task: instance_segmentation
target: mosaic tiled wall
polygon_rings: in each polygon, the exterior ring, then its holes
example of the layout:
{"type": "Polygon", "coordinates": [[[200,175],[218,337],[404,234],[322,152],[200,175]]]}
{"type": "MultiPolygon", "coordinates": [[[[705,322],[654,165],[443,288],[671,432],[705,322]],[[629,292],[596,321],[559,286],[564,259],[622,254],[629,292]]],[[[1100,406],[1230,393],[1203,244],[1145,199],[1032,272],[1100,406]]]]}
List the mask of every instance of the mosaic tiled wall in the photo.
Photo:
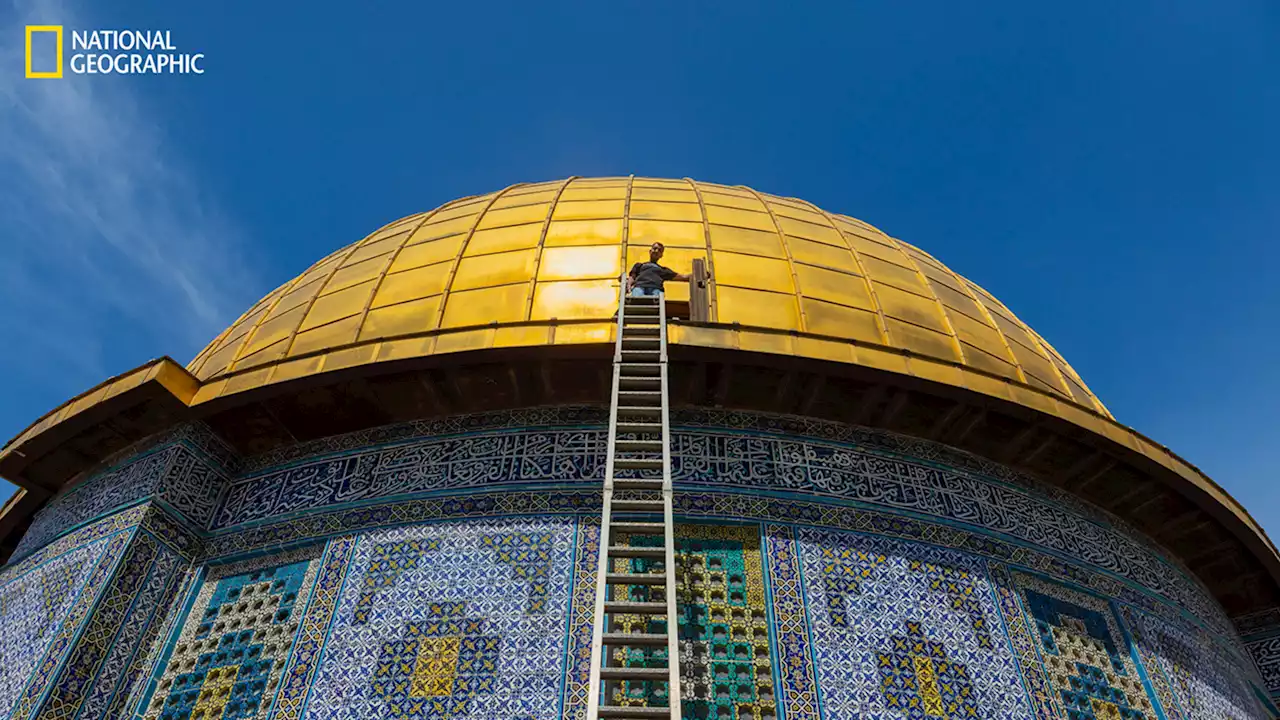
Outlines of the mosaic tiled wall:
{"type": "Polygon", "coordinates": [[[169,610],[190,567],[191,558],[182,545],[175,547],[156,533],[172,536],[165,520],[151,517],[145,508],[134,508],[80,528],[0,572],[0,717],[46,720],[114,718],[128,715],[129,696],[148,666],[147,648],[156,641],[161,624],[155,620],[169,610]]]}
{"type": "Polygon", "coordinates": [[[1236,622],[1248,650],[1259,670],[1271,698],[1280,703],[1280,608],[1274,608],[1243,618],[1237,618],[1236,622]]]}
{"type": "MultiPolygon", "coordinates": [[[[0,701],[24,711],[12,717],[284,720],[370,717],[490,719],[583,718],[597,553],[599,492],[584,483],[596,476],[603,444],[596,411],[565,409],[383,428],[241,461],[189,433],[124,460],[77,491],[85,497],[58,508],[0,580],[0,613],[7,613],[12,582],[16,622],[0,625],[0,653],[14,637],[3,627],[42,627],[50,651],[0,670],[43,678],[39,691],[0,685],[0,701]],[[100,588],[45,613],[38,568],[48,568],[50,584],[100,588]],[[144,488],[141,502],[114,488],[92,503],[94,484],[128,477],[144,488]],[[81,633],[66,637],[55,616],[79,613],[81,633]]],[[[1269,646],[1280,634],[1247,635],[1260,676],[1227,620],[1199,584],[1115,519],[1000,467],[926,442],[804,420],[686,412],[676,439],[681,658],[687,717],[767,720],[868,718],[1265,719],[1276,709],[1266,703],[1269,646]]],[[[660,688],[624,687],[632,703],[663,704],[660,688]]]]}

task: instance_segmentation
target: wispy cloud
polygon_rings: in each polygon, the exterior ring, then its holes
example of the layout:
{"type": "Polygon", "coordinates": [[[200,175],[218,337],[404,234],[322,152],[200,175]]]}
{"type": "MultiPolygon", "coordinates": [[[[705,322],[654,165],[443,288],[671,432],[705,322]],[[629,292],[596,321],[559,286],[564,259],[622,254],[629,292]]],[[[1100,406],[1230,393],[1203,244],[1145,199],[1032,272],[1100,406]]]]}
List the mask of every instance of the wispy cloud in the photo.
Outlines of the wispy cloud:
{"type": "MultiPolygon", "coordinates": [[[[138,91],[149,79],[68,75],[62,80],[27,80],[22,75],[24,40],[20,25],[52,23],[80,27],[70,8],[55,0],[14,0],[18,24],[0,37],[0,337],[8,338],[5,364],[25,361],[29,373],[47,372],[53,363],[98,378],[164,353],[184,361],[254,299],[256,285],[246,268],[247,239],[194,181],[195,174],[165,142],[163,110],[147,106],[138,91]]],[[[191,77],[167,81],[199,82],[191,77]]]]}

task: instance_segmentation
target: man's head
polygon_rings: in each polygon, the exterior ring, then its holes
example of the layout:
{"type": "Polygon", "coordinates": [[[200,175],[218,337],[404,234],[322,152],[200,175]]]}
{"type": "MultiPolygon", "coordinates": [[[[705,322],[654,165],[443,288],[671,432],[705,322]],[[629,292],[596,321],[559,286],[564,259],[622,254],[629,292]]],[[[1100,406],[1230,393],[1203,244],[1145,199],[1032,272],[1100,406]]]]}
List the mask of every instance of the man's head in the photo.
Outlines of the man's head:
{"type": "Polygon", "coordinates": [[[659,242],[655,242],[651,245],[649,254],[651,262],[658,262],[661,258],[665,249],[663,244],[659,242]]]}

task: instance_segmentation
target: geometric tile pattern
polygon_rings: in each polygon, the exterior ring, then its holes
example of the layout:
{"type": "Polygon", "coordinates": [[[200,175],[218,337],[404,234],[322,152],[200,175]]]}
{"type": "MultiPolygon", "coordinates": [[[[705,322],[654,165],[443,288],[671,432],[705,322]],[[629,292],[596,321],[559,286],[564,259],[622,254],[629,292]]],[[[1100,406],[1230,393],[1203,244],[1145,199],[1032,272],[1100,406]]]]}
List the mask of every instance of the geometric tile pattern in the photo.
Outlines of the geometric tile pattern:
{"type": "Polygon", "coordinates": [[[881,679],[881,689],[885,703],[892,713],[913,720],[956,720],[979,717],[967,666],[949,660],[946,646],[927,639],[919,622],[904,622],[904,635],[894,635],[876,655],[878,671],[881,679]]]}
{"type": "Polygon", "coordinates": [[[377,717],[408,718],[560,718],[565,654],[577,523],[575,518],[530,517],[495,520],[473,520],[379,530],[358,536],[325,645],[317,665],[302,717],[336,720],[377,717]],[[379,580],[373,604],[363,602],[369,572],[380,573],[391,546],[403,556],[394,579],[379,580]],[[417,547],[414,559],[403,554],[417,547]]]}
{"type": "Polygon", "coordinates": [[[911,571],[923,573],[928,578],[930,590],[944,593],[948,598],[953,610],[961,611],[969,616],[979,647],[986,649],[992,649],[992,643],[981,604],[979,604],[972,578],[966,571],[941,564],[912,560],[909,565],[911,571]]]}
{"type": "Polygon", "coordinates": [[[313,591],[295,641],[292,663],[285,669],[272,720],[295,720],[300,717],[330,625],[334,618],[339,591],[346,576],[355,543],[353,538],[343,537],[329,542],[320,563],[313,591]]]}
{"type": "MultiPolygon", "coordinates": [[[[677,565],[677,616],[681,658],[682,716],[688,718],[746,717],[771,718],[777,715],[760,539],[760,525],[676,525],[675,546],[677,565]]],[[[620,683],[613,703],[623,705],[668,706],[665,683],[620,683]]],[[[665,667],[666,648],[654,650],[615,651],[621,665],[631,667],[665,667]]],[[[667,632],[667,623],[638,615],[616,615],[613,621],[619,632],[667,632]]],[[[644,601],[659,600],[651,586],[616,586],[615,599],[644,601]]],[[[611,537],[613,544],[647,547],[660,546],[660,537],[619,533],[611,537]]],[[[646,572],[649,560],[615,560],[615,572],[624,572],[628,563],[634,571],[646,572]]]]}
{"type": "Polygon", "coordinates": [[[494,676],[498,668],[501,638],[489,634],[486,619],[467,616],[466,603],[462,602],[430,603],[423,620],[406,624],[402,635],[383,641],[370,685],[371,694],[383,702],[383,716],[395,720],[444,719],[467,715],[475,696],[492,694],[495,686],[494,676]]]}
{"type": "Polygon", "coordinates": [[[787,717],[796,720],[816,720],[820,717],[818,694],[804,597],[800,587],[801,579],[794,527],[788,525],[770,524],[764,527],[764,538],[770,586],[770,597],[776,636],[776,663],[780,680],[777,698],[785,709],[787,717]]]}
{"type": "Polygon", "coordinates": [[[1120,612],[1125,625],[1133,636],[1135,645],[1169,720],[1209,720],[1265,716],[1265,711],[1249,686],[1249,680],[1237,669],[1248,665],[1239,658],[1232,658],[1224,645],[1199,628],[1174,618],[1158,617],[1126,607],[1120,612]]]}
{"type": "MultiPolygon", "coordinates": [[[[1074,558],[1087,558],[1091,565],[1168,598],[1225,631],[1229,625],[1208,593],[1148,543],[1063,491],[1044,487],[1003,467],[936,444],[821,422],[744,413],[686,411],[673,421],[672,476],[680,486],[731,486],[742,489],[804,493],[872,505],[963,524],[1074,558]]],[[[323,456],[297,457],[299,449],[271,456],[275,459],[293,458],[286,468],[259,467],[254,475],[233,480],[210,525],[218,531],[305,512],[329,511],[410,496],[424,497],[443,492],[498,490],[500,486],[531,483],[583,485],[602,476],[607,445],[603,428],[583,429],[580,424],[597,419],[581,407],[554,411],[543,409],[393,426],[307,446],[323,456]],[[563,422],[577,422],[578,427],[555,426],[563,422]]]]}
{"type": "Polygon", "coordinates": [[[315,576],[318,548],[314,547],[288,554],[210,570],[182,624],[181,632],[162,660],[164,671],[145,708],[146,720],[261,720],[270,712],[315,576]]]}
{"type": "Polygon", "coordinates": [[[561,716],[567,720],[582,720],[588,713],[588,699],[592,653],[591,645],[594,625],[596,575],[598,567],[601,529],[598,515],[579,517],[572,568],[573,575],[568,618],[568,643],[564,652],[564,669],[561,696],[561,716]]]}
{"type": "Polygon", "coordinates": [[[0,718],[8,716],[58,626],[62,622],[105,548],[106,541],[98,540],[46,561],[42,564],[16,574],[11,568],[0,576],[0,718]]]}
{"type": "Polygon", "coordinates": [[[137,532],[126,550],[69,656],[68,662],[62,667],[36,716],[40,720],[71,720],[84,708],[92,714],[110,699],[125,663],[143,628],[151,619],[156,586],[147,581],[156,569],[167,575],[175,563],[173,555],[164,556],[157,540],[147,532],[137,532]],[[127,638],[117,639],[119,633],[128,624],[133,631],[127,638]],[[91,695],[93,701],[88,709],[83,707],[91,695]]]}
{"type": "Polygon", "coordinates": [[[1141,677],[1128,652],[1128,645],[1107,602],[1021,574],[1015,574],[1033,634],[1037,637],[1046,673],[1053,688],[1056,702],[1066,717],[1072,720],[1148,720],[1155,717],[1151,700],[1147,694],[1141,677]]]}
{"type": "Polygon", "coordinates": [[[353,624],[366,623],[373,608],[373,602],[379,590],[391,586],[404,570],[415,568],[420,558],[427,552],[439,550],[439,541],[431,540],[422,543],[414,539],[405,541],[380,544],[373,547],[369,565],[360,581],[362,588],[353,617],[353,624]]]}
{"type": "Polygon", "coordinates": [[[999,628],[984,621],[998,616],[984,565],[971,557],[932,546],[855,533],[801,527],[798,536],[813,653],[825,716],[845,718],[994,718],[1028,720],[1035,717],[1019,677],[1017,657],[1006,637],[992,638],[999,628]],[[856,592],[844,592],[851,577],[857,579],[856,592]],[[832,584],[842,592],[832,601],[832,584]],[[956,584],[955,592],[945,586],[948,581],[956,584]]]}

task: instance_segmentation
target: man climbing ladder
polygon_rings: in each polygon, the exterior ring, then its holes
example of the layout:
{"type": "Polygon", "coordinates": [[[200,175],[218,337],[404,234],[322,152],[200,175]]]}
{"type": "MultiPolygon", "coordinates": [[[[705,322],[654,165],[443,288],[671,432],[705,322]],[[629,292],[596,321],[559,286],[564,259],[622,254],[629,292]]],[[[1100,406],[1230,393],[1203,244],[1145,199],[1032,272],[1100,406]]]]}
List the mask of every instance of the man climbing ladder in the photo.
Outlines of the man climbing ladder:
{"type": "Polygon", "coordinates": [[[681,717],[678,631],[667,386],[666,310],[661,293],[665,280],[685,277],[658,264],[664,247],[656,242],[650,251],[650,263],[637,263],[625,279],[625,290],[619,294],[610,419],[602,503],[601,545],[596,590],[588,719],[652,719],[677,720],[681,717]],[[629,544],[614,544],[622,536],[634,539],[629,544]]]}

